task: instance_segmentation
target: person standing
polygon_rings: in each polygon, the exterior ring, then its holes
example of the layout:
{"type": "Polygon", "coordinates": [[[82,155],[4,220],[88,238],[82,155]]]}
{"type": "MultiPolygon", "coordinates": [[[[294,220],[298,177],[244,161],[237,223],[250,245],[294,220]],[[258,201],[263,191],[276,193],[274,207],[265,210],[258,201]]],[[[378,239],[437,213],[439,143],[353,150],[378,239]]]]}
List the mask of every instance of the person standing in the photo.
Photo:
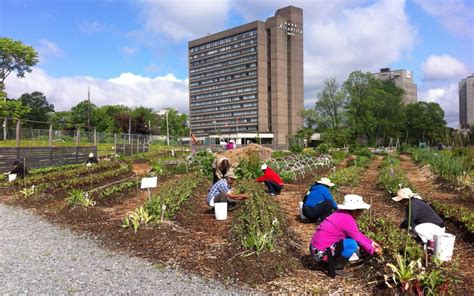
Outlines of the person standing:
{"type": "Polygon", "coordinates": [[[284,183],[283,181],[278,174],[265,164],[261,165],[261,169],[264,173],[264,175],[256,179],[257,182],[264,182],[267,188],[269,194],[272,196],[280,194],[282,189],[283,189],[284,183]]]}
{"type": "Polygon", "coordinates": [[[325,219],[319,226],[313,235],[309,246],[311,254],[316,261],[323,262],[328,264],[329,274],[333,278],[335,275],[346,276],[350,275],[343,270],[352,255],[355,253],[359,246],[372,256],[374,253],[381,254],[383,250],[379,244],[365,236],[359,229],[356,220],[361,214],[364,209],[369,209],[370,205],[364,202],[361,196],[353,194],[344,195],[344,200],[343,204],[337,205],[338,210],[325,219]]]}
{"type": "Polygon", "coordinates": [[[225,156],[221,154],[218,154],[214,160],[212,164],[213,180],[213,184],[214,184],[220,180],[222,180],[229,170],[230,168],[230,164],[229,159],[225,156]]]}
{"type": "Polygon", "coordinates": [[[411,210],[410,229],[417,235],[428,248],[432,249],[434,246],[434,236],[446,233],[445,232],[445,224],[441,217],[435,212],[435,210],[416,193],[412,192],[411,188],[403,188],[397,191],[397,196],[392,198],[395,202],[402,202],[406,206],[405,219],[400,223],[400,228],[408,228],[409,212],[409,203],[411,203],[411,210]]]}
{"type": "Polygon", "coordinates": [[[337,210],[337,205],[329,189],[336,185],[328,178],[323,177],[312,185],[306,194],[303,200],[303,209],[302,207],[303,215],[311,222],[315,222],[324,220],[328,216],[334,211],[337,210]]]}

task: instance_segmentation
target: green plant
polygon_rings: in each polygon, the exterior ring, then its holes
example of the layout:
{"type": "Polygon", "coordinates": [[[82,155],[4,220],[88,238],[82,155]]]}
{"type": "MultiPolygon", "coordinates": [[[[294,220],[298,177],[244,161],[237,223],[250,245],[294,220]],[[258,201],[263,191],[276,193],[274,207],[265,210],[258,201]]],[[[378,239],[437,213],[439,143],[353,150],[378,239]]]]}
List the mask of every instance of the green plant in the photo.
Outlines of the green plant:
{"type": "Polygon", "coordinates": [[[387,191],[391,196],[395,196],[398,190],[402,188],[410,188],[416,192],[415,188],[411,185],[400,166],[400,161],[397,159],[389,156],[383,161],[377,182],[377,185],[381,188],[387,191]]]}
{"type": "Polygon", "coordinates": [[[122,219],[122,225],[120,225],[124,228],[133,228],[135,233],[136,233],[140,225],[146,225],[152,221],[155,217],[154,215],[149,214],[147,210],[142,207],[140,207],[131,212],[129,212],[127,216],[123,218],[122,219]]]}
{"type": "Polygon", "coordinates": [[[302,152],[304,147],[303,142],[304,141],[300,138],[290,138],[289,141],[289,150],[294,153],[300,153],[302,152]]]}
{"type": "Polygon", "coordinates": [[[21,197],[28,200],[29,199],[36,196],[37,191],[34,184],[30,187],[26,187],[19,191],[21,197]]]}
{"type": "Polygon", "coordinates": [[[200,171],[203,175],[208,177],[212,177],[212,164],[215,158],[215,157],[213,153],[206,150],[203,150],[198,152],[193,156],[192,161],[193,165],[198,166],[200,171]]]}
{"type": "Polygon", "coordinates": [[[373,157],[373,153],[366,147],[360,147],[362,148],[358,148],[352,153],[355,155],[360,156],[364,156],[368,158],[372,158],[373,157]]]}
{"type": "Polygon", "coordinates": [[[290,183],[294,181],[295,179],[295,177],[293,173],[292,172],[284,171],[279,171],[278,173],[281,178],[282,179],[284,183],[290,183]]]}
{"type": "Polygon", "coordinates": [[[462,224],[470,233],[474,234],[474,211],[467,208],[458,206],[454,207],[450,204],[444,203],[436,200],[432,200],[431,204],[438,213],[446,218],[462,224]]]}
{"type": "Polygon", "coordinates": [[[330,154],[335,164],[339,164],[341,161],[345,159],[346,155],[347,155],[345,151],[341,150],[337,151],[331,151],[330,154]]]}
{"type": "Polygon", "coordinates": [[[338,170],[330,175],[329,177],[333,183],[334,183],[338,186],[355,186],[359,183],[361,178],[361,173],[366,169],[361,167],[351,166],[353,167],[349,167],[338,170]]]}
{"type": "Polygon", "coordinates": [[[239,179],[254,179],[262,175],[261,164],[260,160],[258,156],[252,155],[249,156],[244,158],[239,159],[239,163],[235,171],[235,173],[239,179]]]}
{"type": "Polygon", "coordinates": [[[91,198],[90,198],[88,194],[83,191],[78,189],[74,189],[68,196],[66,200],[67,205],[72,207],[77,206],[86,207],[90,207],[95,205],[95,201],[91,198]]]}
{"type": "Polygon", "coordinates": [[[307,154],[311,156],[317,156],[318,154],[315,149],[311,148],[304,148],[302,152],[303,154],[307,154]]]}
{"type": "Polygon", "coordinates": [[[236,239],[250,254],[254,253],[258,255],[262,252],[266,250],[270,251],[274,249],[277,238],[282,234],[282,224],[285,220],[282,212],[277,203],[266,194],[261,186],[252,180],[241,180],[237,186],[237,191],[246,193],[249,197],[238,210],[232,222],[231,231],[236,239]]]}
{"type": "MultiPolygon", "coordinates": [[[[415,280],[420,279],[424,272],[421,263],[421,259],[409,261],[409,262],[400,255],[398,255],[396,265],[388,262],[387,266],[392,270],[392,277],[393,281],[397,284],[399,282],[401,286],[402,292],[409,292],[413,288],[412,284],[415,280]]],[[[392,287],[387,281],[387,277],[385,283],[390,287],[392,287]]]]}
{"type": "Polygon", "coordinates": [[[328,154],[329,152],[329,145],[325,144],[321,144],[315,149],[321,154],[328,154]]]}

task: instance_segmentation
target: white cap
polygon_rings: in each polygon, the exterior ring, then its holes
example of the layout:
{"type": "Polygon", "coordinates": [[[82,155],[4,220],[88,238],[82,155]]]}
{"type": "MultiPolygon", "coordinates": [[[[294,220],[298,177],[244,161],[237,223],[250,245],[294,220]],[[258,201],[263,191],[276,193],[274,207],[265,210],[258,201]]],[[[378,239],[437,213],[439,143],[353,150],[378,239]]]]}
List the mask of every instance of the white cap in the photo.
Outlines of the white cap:
{"type": "Polygon", "coordinates": [[[354,194],[349,194],[344,196],[344,200],[343,204],[337,205],[338,209],[347,210],[368,209],[370,208],[370,205],[364,202],[362,197],[358,195],[354,194]]]}
{"type": "Polygon", "coordinates": [[[94,155],[95,154],[91,153],[89,155],[90,159],[92,157],[94,157],[94,155]]]}
{"type": "Polygon", "coordinates": [[[261,170],[265,170],[269,167],[265,164],[261,165],[261,170]]]}

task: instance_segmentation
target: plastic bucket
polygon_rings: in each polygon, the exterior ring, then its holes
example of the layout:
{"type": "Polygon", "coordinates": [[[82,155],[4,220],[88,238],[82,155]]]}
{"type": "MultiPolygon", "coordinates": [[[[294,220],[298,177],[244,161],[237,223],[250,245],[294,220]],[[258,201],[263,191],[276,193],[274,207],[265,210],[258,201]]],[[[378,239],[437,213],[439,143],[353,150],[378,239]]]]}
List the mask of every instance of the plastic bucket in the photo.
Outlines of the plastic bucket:
{"type": "Polygon", "coordinates": [[[218,202],[214,204],[215,216],[216,220],[226,220],[227,218],[227,206],[228,206],[227,202],[218,202]]]}
{"type": "Polygon", "coordinates": [[[434,257],[442,261],[451,261],[454,249],[455,235],[447,233],[443,233],[445,234],[435,235],[434,238],[435,243],[434,246],[434,257]]]}
{"type": "Polygon", "coordinates": [[[304,216],[303,211],[303,203],[301,200],[299,203],[299,211],[300,219],[304,220],[308,219],[304,216]]]}
{"type": "Polygon", "coordinates": [[[10,182],[14,182],[12,181],[16,180],[17,174],[9,174],[8,177],[8,181],[10,182]]]}

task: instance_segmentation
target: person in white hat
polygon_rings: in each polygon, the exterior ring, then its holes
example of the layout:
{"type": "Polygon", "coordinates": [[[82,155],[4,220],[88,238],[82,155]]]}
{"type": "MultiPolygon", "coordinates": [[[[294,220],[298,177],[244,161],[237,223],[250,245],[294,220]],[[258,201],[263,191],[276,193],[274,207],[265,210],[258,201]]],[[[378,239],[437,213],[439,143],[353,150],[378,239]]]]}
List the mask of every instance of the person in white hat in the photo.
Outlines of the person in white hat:
{"type": "Polygon", "coordinates": [[[264,182],[267,188],[267,192],[272,196],[274,196],[280,194],[282,189],[283,189],[284,183],[280,176],[266,164],[262,164],[264,165],[261,165],[261,169],[264,173],[264,175],[256,179],[257,182],[264,182]]]}
{"type": "Polygon", "coordinates": [[[91,165],[96,164],[98,163],[98,159],[95,157],[94,153],[91,152],[88,156],[88,158],[86,162],[86,165],[90,166],[91,165]]]}
{"type": "Polygon", "coordinates": [[[427,247],[431,249],[434,245],[434,236],[436,235],[445,233],[445,225],[442,219],[429,204],[426,203],[418,194],[413,192],[410,188],[403,188],[397,191],[397,196],[393,197],[392,199],[397,202],[402,202],[406,208],[405,219],[400,223],[400,228],[407,228],[408,224],[409,210],[408,203],[411,202],[411,210],[410,229],[416,233],[427,247]]]}
{"type": "Polygon", "coordinates": [[[319,226],[312,237],[310,245],[310,250],[312,255],[316,260],[328,263],[329,270],[329,274],[332,278],[336,275],[345,276],[349,275],[342,270],[351,257],[356,251],[359,246],[371,255],[375,253],[382,254],[382,249],[379,244],[365,236],[359,229],[356,220],[360,215],[364,209],[370,208],[370,205],[364,202],[361,196],[353,194],[344,195],[344,202],[338,206],[338,210],[325,219],[319,226]]]}
{"type": "Polygon", "coordinates": [[[244,194],[235,194],[231,193],[231,189],[235,179],[237,178],[233,172],[229,171],[225,176],[225,178],[215,183],[211,188],[209,192],[207,197],[207,201],[208,205],[213,207],[215,202],[225,202],[235,204],[238,200],[242,200],[248,197],[244,194]]]}
{"type": "Polygon", "coordinates": [[[303,209],[302,207],[303,215],[311,222],[315,222],[324,220],[328,216],[337,209],[337,205],[330,191],[331,186],[332,187],[336,185],[328,178],[324,177],[315,182],[310,188],[303,199],[303,209]]]}

